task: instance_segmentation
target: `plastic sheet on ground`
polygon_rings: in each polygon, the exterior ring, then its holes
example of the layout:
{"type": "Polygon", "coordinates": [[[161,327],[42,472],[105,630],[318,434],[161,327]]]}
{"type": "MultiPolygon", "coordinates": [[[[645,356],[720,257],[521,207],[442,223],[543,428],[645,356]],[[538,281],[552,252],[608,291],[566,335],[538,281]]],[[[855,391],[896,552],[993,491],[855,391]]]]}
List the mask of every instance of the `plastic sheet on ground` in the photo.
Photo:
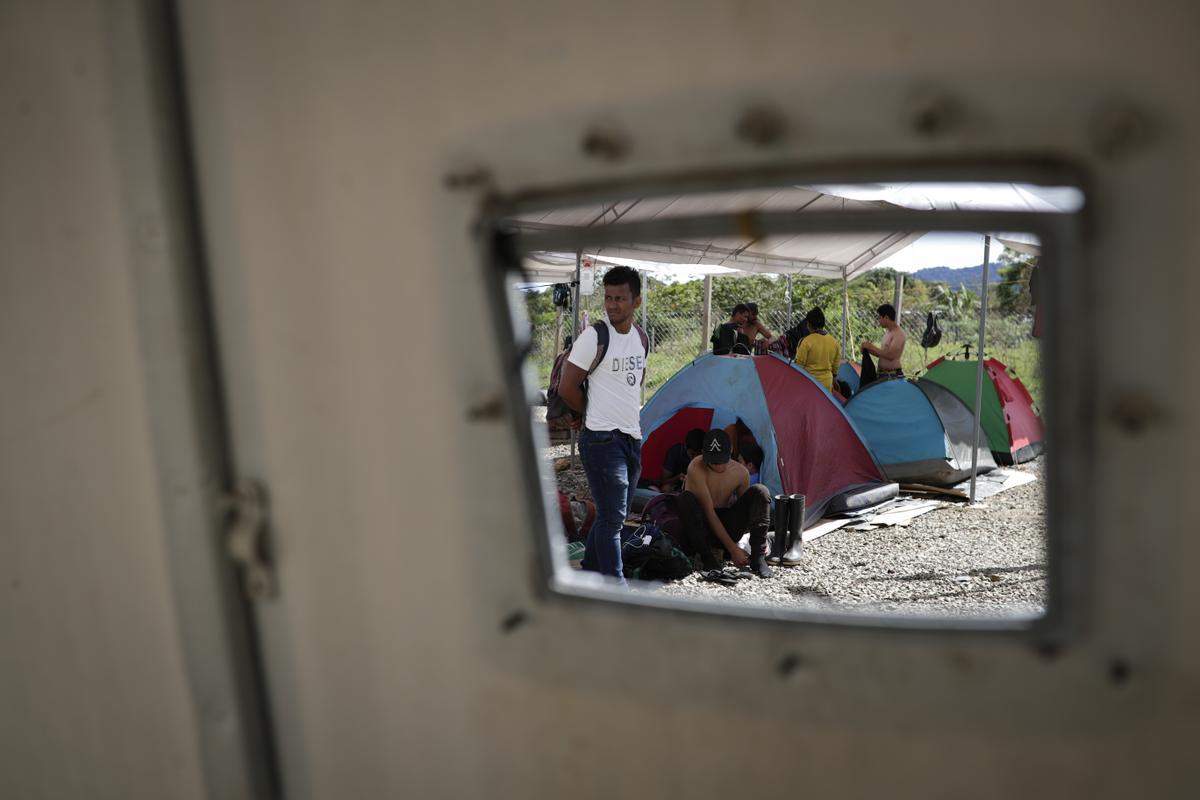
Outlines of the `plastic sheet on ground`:
{"type": "MultiPolygon", "coordinates": [[[[1033,473],[1004,468],[998,468],[988,473],[976,477],[976,502],[988,498],[1001,492],[1027,484],[1037,479],[1037,475],[1033,473]]],[[[952,487],[969,495],[970,489],[970,478],[952,487]]]]}

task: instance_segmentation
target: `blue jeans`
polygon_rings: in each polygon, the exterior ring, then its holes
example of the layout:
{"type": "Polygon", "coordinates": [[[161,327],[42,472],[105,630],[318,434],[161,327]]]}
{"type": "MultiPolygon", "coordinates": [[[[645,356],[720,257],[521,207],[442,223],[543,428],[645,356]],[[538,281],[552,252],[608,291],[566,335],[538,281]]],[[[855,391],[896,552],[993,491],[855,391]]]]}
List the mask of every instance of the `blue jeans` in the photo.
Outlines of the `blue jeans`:
{"type": "Polygon", "coordinates": [[[640,457],[641,441],[619,431],[595,431],[584,429],[579,436],[580,456],[598,514],[586,538],[582,568],[615,577],[624,583],[620,535],[635,492],[640,474],[640,457]]]}

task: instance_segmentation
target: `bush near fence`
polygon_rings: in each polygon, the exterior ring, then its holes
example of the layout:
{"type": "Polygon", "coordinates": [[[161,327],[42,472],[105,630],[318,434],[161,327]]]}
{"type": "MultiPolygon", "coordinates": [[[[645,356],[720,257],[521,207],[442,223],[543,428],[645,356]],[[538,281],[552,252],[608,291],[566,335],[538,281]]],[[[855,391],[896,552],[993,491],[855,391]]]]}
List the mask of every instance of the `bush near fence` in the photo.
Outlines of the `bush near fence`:
{"type": "MultiPolygon", "coordinates": [[[[645,325],[651,344],[646,376],[647,399],[677,371],[707,349],[710,330],[703,330],[702,306],[664,310],[655,306],[656,281],[649,286],[645,325]]],[[[972,359],[977,354],[979,314],[974,310],[951,315],[933,306],[902,307],[900,323],[908,338],[901,364],[909,377],[920,377],[928,363],[942,356],[962,358],[968,345],[972,359]],[[927,350],[919,346],[929,310],[936,312],[943,335],[938,346],[927,350]]],[[[997,358],[1013,369],[1038,403],[1041,398],[1040,352],[1038,340],[1032,337],[1032,318],[1025,314],[1004,315],[990,308],[987,321],[986,356],[997,358]]],[[[842,308],[839,285],[829,281],[817,292],[794,292],[791,313],[778,297],[768,299],[744,298],[758,302],[760,319],[776,335],[798,322],[809,307],[821,305],[826,315],[828,332],[840,340],[842,336],[842,308]],[[829,301],[836,291],[836,302],[829,301]]],[[[547,386],[555,355],[555,316],[541,312],[533,322],[530,361],[539,385],[547,386]]],[[[857,362],[859,354],[858,344],[865,339],[878,344],[883,334],[875,310],[881,302],[891,302],[890,295],[882,300],[874,299],[869,303],[850,301],[847,346],[857,362]]],[[[580,299],[580,326],[603,318],[603,294],[599,291],[580,299]]],[[[718,308],[714,300],[711,319],[712,327],[728,319],[728,308],[718,308]]],[[[562,314],[561,332],[564,337],[572,325],[572,311],[562,314]]],[[[640,326],[644,319],[640,308],[635,319],[640,326]]]]}

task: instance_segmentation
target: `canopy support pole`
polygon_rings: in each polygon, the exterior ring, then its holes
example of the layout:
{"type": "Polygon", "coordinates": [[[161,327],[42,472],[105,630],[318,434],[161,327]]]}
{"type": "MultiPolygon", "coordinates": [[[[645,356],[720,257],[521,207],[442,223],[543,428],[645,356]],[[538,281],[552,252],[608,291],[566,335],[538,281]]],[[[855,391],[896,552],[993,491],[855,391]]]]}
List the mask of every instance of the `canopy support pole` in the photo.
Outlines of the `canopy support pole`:
{"type": "Polygon", "coordinates": [[[843,271],[842,316],[842,326],[841,345],[843,357],[850,361],[854,360],[850,356],[848,349],[848,337],[849,331],[848,322],[849,315],[848,292],[848,281],[845,267],[843,271]]]}
{"type": "MultiPolygon", "coordinates": [[[[582,250],[576,250],[576,257],[574,279],[573,320],[571,331],[572,347],[579,334],[579,310],[581,274],[582,250]]],[[[570,468],[574,470],[576,451],[576,431],[572,428],[570,432],[571,447],[570,452],[570,468]]]]}
{"type": "MultiPolygon", "coordinates": [[[[649,295],[648,274],[644,271],[641,272],[642,290],[642,328],[649,337],[648,314],[648,305],[649,295]]],[[[641,389],[640,402],[644,407],[646,390],[645,386],[644,371],[641,383],[641,389]]]]}
{"type": "Polygon", "coordinates": [[[709,333],[712,327],[711,320],[712,284],[712,277],[707,275],[704,278],[702,318],[702,328],[700,334],[700,343],[698,355],[702,355],[707,351],[709,342],[709,333]]]}
{"type": "Polygon", "coordinates": [[[973,505],[976,501],[976,483],[981,430],[980,426],[982,391],[984,368],[984,353],[986,322],[988,305],[988,293],[990,246],[990,236],[985,234],[981,290],[981,306],[978,341],[976,382],[974,404],[974,422],[971,477],[969,501],[973,505]]]}
{"type": "Polygon", "coordinates": [[[793,276],[789,273],[786,277],[787,325],[787,329],[791,329],[794,325],[793,316],[793,276]]]}

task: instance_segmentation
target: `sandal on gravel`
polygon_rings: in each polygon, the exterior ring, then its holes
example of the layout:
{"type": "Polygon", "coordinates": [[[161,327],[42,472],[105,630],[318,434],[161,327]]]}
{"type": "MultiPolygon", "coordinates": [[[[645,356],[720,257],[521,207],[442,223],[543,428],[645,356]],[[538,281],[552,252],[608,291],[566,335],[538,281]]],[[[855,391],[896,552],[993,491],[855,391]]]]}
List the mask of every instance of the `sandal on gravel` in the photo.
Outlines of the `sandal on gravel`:
{"type": "Polygon", "coordinates": [[[726,586],[733,586],[737,584],[738,579],[733,575],[721,569],[715,569],[703,572],[698,577],[703,581],[719,583],[726,586]]]}

